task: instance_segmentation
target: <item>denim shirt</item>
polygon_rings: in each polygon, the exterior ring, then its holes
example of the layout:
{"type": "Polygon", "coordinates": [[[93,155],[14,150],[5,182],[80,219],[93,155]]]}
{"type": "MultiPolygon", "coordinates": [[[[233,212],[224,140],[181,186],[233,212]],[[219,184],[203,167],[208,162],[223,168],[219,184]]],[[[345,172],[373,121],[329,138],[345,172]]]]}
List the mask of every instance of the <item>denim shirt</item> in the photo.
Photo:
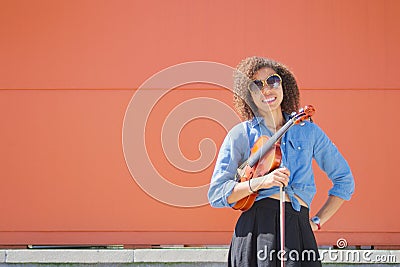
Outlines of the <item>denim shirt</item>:
{"type": "MultiPolygon", "coordinates": [[[[345,200],[349,200],[354,190],[354,179],[348,164],[336,147],[327,136],[316,124],[309,121],[304,121],[293,126],[282,136],[281,144],[282,159],[281,164],[290,170],[289,185],[285,187],[285,191],[288,195],[295,210],[300,211],[300,203],[293,195],[297,195],[310,207],[313,198],[316,192],[316,189],[312,167],[312,159],[314,158],[321,169],[327,174],[328,178],[332,181],[333,185],[328,194],[341,198],[345,200]]],[[[250,157],[250,150],[261,135],[272,136],[271,131],[265,126],[263,117],[256,117],[251,120],[243,122],[235,126],[229,131],[222,144],[220,149],[211,181],[208,193],[209,204],[214,207],[233,207],[235,203],[229,204],[226,199],[231,193],[236,184],[235,177],[238,167],[250,157]]],[[[275,186],[273,187],[259,190],[256,201],[270,196],[279,192],[279,187],[275,186]]],[[[284,114],[286,120],[288,120],[288,115],[284,114]]]]}

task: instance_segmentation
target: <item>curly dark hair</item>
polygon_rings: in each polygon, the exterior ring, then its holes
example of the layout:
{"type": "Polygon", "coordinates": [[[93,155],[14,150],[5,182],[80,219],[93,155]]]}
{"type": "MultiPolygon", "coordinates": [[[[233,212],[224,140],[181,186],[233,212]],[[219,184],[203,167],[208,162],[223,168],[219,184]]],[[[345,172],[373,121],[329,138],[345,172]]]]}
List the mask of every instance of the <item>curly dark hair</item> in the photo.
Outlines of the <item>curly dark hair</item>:
{"type": "Polygon", "coordinates": [[[252,78],[258,70],[267,67],[272,69],[282,77],[283,99],[281,105],[282,111],[289,114],[294,111],[298,111],[300,99],[299,91],[294,74],[284,65],[273,60],[255,56],[253,57],[249,57],[241,61],[238,65],[234,73],[234,107],[241,117],[246,120],[250,120],[256,116],[257,109],[250,94],[249,87],[252,78]]]}

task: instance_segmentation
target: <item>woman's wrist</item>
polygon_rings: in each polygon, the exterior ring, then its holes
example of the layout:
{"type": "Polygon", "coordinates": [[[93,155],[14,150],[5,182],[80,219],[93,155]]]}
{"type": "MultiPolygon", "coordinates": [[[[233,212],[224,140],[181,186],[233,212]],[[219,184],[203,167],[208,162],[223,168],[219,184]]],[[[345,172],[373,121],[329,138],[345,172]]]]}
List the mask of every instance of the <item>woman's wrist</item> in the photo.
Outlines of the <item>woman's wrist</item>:
{"type": "Polygon", "coordinates": [[[248,187],[251,195],[252,194],[257,193],[257,190],[254,190],[252,187],[251,181],[254,179],[249,179],[248,182],[248,187]]]}
{"type": "Polygon", "coordinates": [[[317,215],[313,217],[309,220],[317,227],[317,230],[321,230],[321,220],[317,215]]]}

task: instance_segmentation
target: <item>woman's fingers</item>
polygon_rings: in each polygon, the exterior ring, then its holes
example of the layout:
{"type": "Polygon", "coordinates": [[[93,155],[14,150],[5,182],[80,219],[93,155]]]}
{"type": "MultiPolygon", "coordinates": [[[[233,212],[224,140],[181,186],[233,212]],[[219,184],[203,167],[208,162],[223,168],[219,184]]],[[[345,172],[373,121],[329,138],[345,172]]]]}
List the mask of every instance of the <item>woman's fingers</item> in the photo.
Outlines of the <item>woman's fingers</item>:
{"type": "Polygon", "coordinates": [[[262,181],[261,183],[263,184],[262,188],[269,188],[275,186],[283,187],[288,185],[290,172],[287,168],[281,167],[283,168],[279,168],[264,176],[262,176],[262,181]]]}
{"type": "Polygon", "coordinates": [[[282,186],[287,186],[289,181],[289,177],[290,173],[288,169],[284,168],[280,168],[275,170],[270,174],[273,174],[273,180],[281,184],[277,184],[275,185],[282,186]]]}
{"type": "Polygon", "coordinates": [[[286,168],[286,167],[283,167],[279,168],[273,171],[275,171],[280,172],[286,174],[288,176],[290,176],[290,172],[289,169],[286,168]]]}
{"type": "Polygon", "coordinates": [[[277,176],[275,180],[274,180],[276,183],[276,185],[281,186],[287,186],[288,184],[288,178],[278,177],[277,176]]]}

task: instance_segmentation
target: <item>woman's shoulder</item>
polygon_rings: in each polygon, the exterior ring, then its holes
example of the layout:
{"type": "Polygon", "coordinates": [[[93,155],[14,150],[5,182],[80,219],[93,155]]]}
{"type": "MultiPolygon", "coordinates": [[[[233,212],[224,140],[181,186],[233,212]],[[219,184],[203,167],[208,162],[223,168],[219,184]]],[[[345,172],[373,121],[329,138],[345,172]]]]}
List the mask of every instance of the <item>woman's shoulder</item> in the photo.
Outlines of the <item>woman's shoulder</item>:
{"type": "Polygon", "coordinates": [[[262,123],[264,119],[261,117],[255,117],[251,119],[243,121],[239,123],[232,127],[233,128],[229,131],[236,133],[241,133],[245,132],[247,133],[250,129],[255,128],[256,128],[262,123]]]}
{"type": "Polygon", "coordinates": [[[247,136],[250,121],[244,121],[235,125],[229,130],[228,135],[232,137],[239,137],[244,135],[247,136]]]}

